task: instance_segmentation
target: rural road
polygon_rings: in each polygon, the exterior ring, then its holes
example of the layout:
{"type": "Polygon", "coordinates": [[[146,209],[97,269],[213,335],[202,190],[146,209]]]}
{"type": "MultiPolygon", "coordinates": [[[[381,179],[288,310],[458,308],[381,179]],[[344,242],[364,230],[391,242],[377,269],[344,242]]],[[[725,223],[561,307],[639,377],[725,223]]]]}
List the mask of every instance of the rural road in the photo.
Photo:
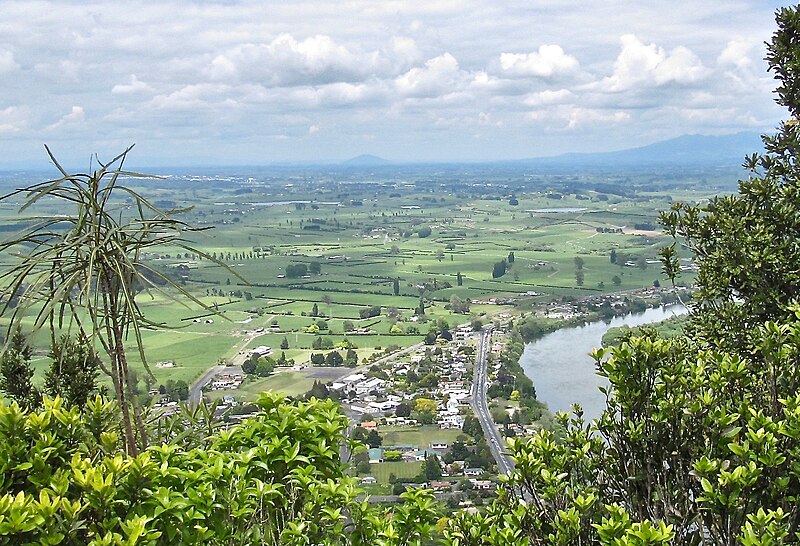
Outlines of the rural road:
{"type": "MultiPolygon", "coordinates": [[[[202,399],[202,389],[210,383],[216,375],[227,368],[223,365],[215,365],[207,370],[202,376],[190,385],[188,401],[190,407],[193,408],[197,407],[202,399]]],[[[244,362],[248,355],[243,352],[239,352],[231,359],[230,366],[241,366],[244,362]]],[[[261,334],[256,332],[251,332],[245,336],[244,340],[238,346],[241,351],[256,337],[261,334]]]]}
{"type": "Polygon", "coordinates": [[[488,355],[492,326],[487,326],[481,331],[476,358],[471,403],[474,413],[478,417],[490,450],[498,465],[498,473],[510,474],[514,467],[513,463],[503,450],[503,439],[497,429],[489,411],[487,400],[488,362],[488,355]]]}
{"type": "Polygon", "coordinates": [[[202,389],[211,382],[218,373],[225,369],[225,366],[217,365],[208,370],[197,380],[190,386],[189,392],[188,403],[191,408],[196,408],[202,399],[202,389]]]}

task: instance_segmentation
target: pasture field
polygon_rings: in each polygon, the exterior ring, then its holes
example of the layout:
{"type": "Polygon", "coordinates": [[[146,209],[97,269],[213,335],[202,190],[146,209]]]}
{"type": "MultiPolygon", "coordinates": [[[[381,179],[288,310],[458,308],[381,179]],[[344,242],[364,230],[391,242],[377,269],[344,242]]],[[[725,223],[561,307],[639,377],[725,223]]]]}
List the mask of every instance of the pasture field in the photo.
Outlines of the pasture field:
{"type": "Polygon", "coordinates": [[[389,484],[390,475],[394,474],[397,478],[410,479],[419,475],[422,469],[424,463],[420,462],[383,462],[385,463],[373,464],[370,465],[370,475],[376,478],[378,484],[389,484]]]}
{"type": "Polygon", "coordinates": [[[432,443],[443,442],[449,444],[453,443],[458,437],[464,434],[461,430],[453,429],[441,429],[435,425],[423,425],[415,427],[394,427],[384,426],[380,427],[379,433],[383,439],[382,445],[386,448],[391,449],[391,446],[400,445],[407,445],[416,446],[421,449],[429,449],[432,443]]]}
{"type": "MultiPolygon", "coordinates": [[[[145,257],[149,265],[169,275],[217,312],[213,315],[192,305],[182,306],[160,295],[138,297],[148,317],[164,327],[144,334],[148,357],[157,385],[171,379],[195,380],[209,367],[259,345],[269,345],[277,356],[283,343],[286,357],[306,363],[316,346],[347,342],[355,345],[359,361],[390,346],[404,347],[419,342],[440,318],[453,327],[509,307],[515,301],[543,303],[647,287],[666,281],[656,260],[659,248],[672,242],[658,231],[657,215],[676,199],[696,202],[712,196],[717,187],[697,190],[697,176],[685,175],[679,183],[660,175],[604,177],[486,173],[479,176],[454,170],[409,172],[304,170],[299,169],[243,175],[174,175],[166,180],[135,181],[136,188],[161,208],[193,207],[179,218],[206,230],[190,234],[194,247],[226,264],[227,269],[200,255],[165,247],[145,257]],[[468,312],[454,313],[450,305],[460,299],[472,301],[468,312]],[[506,260],[507,273],[493,279],[493,264],[506,260]],[[175,361],[174,368],[155,368],[156,361],[175,361]]],[[[307,373],[284,373],[248,384],[240,393],[255,397],[260,388],[301,394],[313,381],[307,373]]],[[[27,221],[17,215],[18,202],[0,202],[0,236],[10,236],[27,221]]],[[[46,335],[32,338],[40,354],[47,353],[46,335]]],[[[60,212],[49,201],[37,213],[60,212]]],[[[14,256],[0,256],[0,269],[13,262],[14,256]]],[[[21,182],[0,177],[0,187],[21,182]]],[[[129,353],[133,366],[141,367],[137,354],[129,353]]],[[[115,203],[124,216],[126,202],[115,203]]]]}

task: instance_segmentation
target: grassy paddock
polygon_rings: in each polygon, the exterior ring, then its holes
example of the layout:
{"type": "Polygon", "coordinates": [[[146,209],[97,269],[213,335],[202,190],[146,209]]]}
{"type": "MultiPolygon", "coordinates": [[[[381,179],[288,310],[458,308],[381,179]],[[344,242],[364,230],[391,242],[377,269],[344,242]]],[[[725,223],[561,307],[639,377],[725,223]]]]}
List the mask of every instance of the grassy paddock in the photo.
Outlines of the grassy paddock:
{"type": "Polygon", "coordinates": [[[395,445],[409,445],[416,446],[420,448],[428,448],[432,442],[443,442],[450,443],[454,442],[459,435],[463,435],[463,431],[450,429],[446,430],[439,429],[437,425],[424,425],[419,427],[390,427],[386,426],[380,427],[379,432],[383,439],[383,446],[388,447],[395,445]]]}
{"type": "Polygon", "coordinates": [[[388,484],[389,480],[390,474],[394,474],[398,478],[413,478],[419,474],[422,468],[423,463],[419,462],[383,462],[385,463],[373,464],[370,465],[370,475],[374,476],[380,484],[388,484]]]}

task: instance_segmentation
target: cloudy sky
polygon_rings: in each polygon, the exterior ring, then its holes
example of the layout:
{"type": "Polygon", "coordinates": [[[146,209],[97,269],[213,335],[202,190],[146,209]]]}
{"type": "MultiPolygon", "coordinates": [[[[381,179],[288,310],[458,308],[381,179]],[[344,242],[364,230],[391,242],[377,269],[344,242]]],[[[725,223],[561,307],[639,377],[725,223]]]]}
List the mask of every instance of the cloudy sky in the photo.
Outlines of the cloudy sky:
{"type": "Polygon", "coordinates": [[[764,43],[774,30],[774,10],[785,3],[762,0],[701,1],[697,0],[488,0],[188,1],[0,1],[0,168],[47,164],[42,145],[46,142],[65,161],[82,161],[95,151],[103,158],[134,142],[137,165],[260,164],[281,161],[343,160],[366,152],[397,161],[486,160],[545,156],[571,151],[604,151],[629,148],[685,134],[717,134],[770,131],[784,114],[772,101],[773,80],[766,71],[764,43]]]}

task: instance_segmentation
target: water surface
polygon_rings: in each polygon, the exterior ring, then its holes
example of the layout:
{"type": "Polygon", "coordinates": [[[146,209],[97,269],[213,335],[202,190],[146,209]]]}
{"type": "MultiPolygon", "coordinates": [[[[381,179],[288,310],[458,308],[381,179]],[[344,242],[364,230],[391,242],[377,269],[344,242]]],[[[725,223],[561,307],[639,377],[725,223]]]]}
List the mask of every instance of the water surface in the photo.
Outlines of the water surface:
{"type": "Polygon", "coordinates": [[[607,321],[599,321],[576,327],[564,328],[546,335],[537,341],[527,344],[519,362],[525,372],[533,381],[538,399],[547,404],[552,412],[570,411],[572,403],[579,403],[583,408],[587,419],[598,418],[605,406],[605,397],[597,388],[607,385],[606,379],[596,375],[594,361],[588,354],[595,348],[601,346],[602,337],[609,328],[625,325],[632,327],[660,321],[687,312],[681,304],[672,306],[653,308],[640,313],[617,317],[607,321]]]}

